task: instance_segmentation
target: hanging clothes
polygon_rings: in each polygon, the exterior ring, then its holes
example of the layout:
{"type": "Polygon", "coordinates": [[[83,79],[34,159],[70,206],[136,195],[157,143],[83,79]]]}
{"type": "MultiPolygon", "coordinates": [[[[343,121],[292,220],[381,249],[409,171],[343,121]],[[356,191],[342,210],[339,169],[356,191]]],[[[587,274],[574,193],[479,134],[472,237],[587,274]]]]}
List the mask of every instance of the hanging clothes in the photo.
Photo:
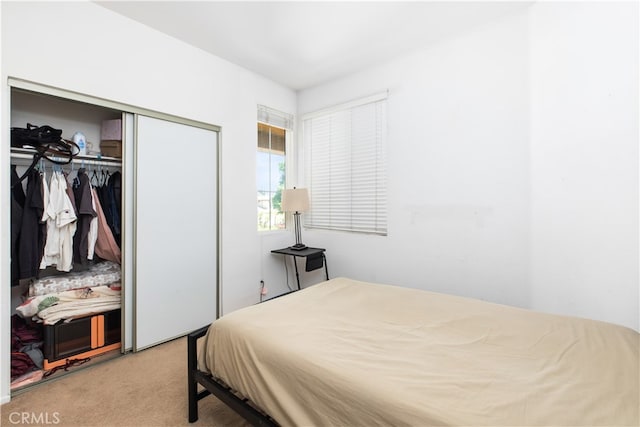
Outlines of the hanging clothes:
{"type": "Polygon", "coordinates": [[[105,219],[118,246],[120,246],[120,209],[117,205],[116,192],[119,200],[120,196],[120,183],[121,176],[120,172],[116,172],[112,175],[108,173],[103,173],[103,175],[99,186],[95,187],[105,218],[105,219]]]}
{"type": "Polygon", "coordinates": [[[19,286],[19,249],[23,210],[25,203],[25,194],[17,172],[16,165],[12,165],[11,168],[11,286],[19,286]]]}
{"type": "Polygon", "coordinates": [[[98,201],[92,186],[90,189],[92,207],[95,213],[94,217],[91,219],[88,238],[88,244],[87,259],[90,261],[94,260],[95,248],[98,237],[98,229],[97,206],[98,201]]]}
{"type": "Polygon", "coordinates": [[[86,173],[85,168],[78,169],[77,181],[77,185],[74,185],[74,193],[77,211],[77,229],[73,240],[74,256],[74,262],[76,266],[87,267],[89,259],[88,256],[91,222],[96,217],[96,213],[93,207],[90,180],[86,173]]]}
{"type": "Polygon", "coordinates": [[[107,221],[102,208],[99,197],[97,197],[97,189],[92,189],[95,195],[96,205],[96,210],[98,218],[98,238],[96,243],[95,252],[100,258],[121,264],[121,252],[115,240],[111,230],[107,223],[107,221]]]}
{"type": "Polygon", "coordinates": [[[70,182],[69,178],[69,174],[65,172],[64,174],[66,181],[67,186],[66,190],[68,198],[71,203],[73,210],[77,218],[78,212],[75,201],[75,196],[72,182],[70,182]]]}
{"type": "MultiPolygon", "coordinates": [[[[45,171],[41,171],[40,175],[41,179],[41,188],[43,204],[43,208],[42,215],[40,221],[44,226],[46,231],[48,231],[46,228],[46,224],[48,216],[46,210],[48,206],[49,202],[49,187],[47,183],[45,171]]],[[[44,244],[41,256],[40,257],[40,262],[44,254],[44,247],[46,247],[47,234],[45,232],[44,239],[44,244]]]]}
{"type": "Polygon", "coordinates": [[[117,171],[110,176],[107,184],[108,202],[107,208],[110,213],[109,218],[109,225],[112,230],[115,239],[118,245],[121,245],[121,212],[122,205],[121,201],[122,189],[122,176],[121,172],[117,171]]]}
{"type": "Polygon", "coordinates": [[[101,208],[107,222],[108,224],[110,221],[110,213],[108,209],[108,196],[107,192],[108,186],[107,188],[106,182],[101,182],[100,186],[94,187],[95,192],[98,197],[101,208]]]}
{"type": "Polygon", "coordinates": [[[46,238],[46,224],[41,221],[44,212],[43,181],[40,172],[34,169],[30,173],[28,177],[27,187],[20,231],[20,241],[18,251],[19,279],[25,279],[37,277],[39,270],[40,261],[43,255],[46,238]]]}

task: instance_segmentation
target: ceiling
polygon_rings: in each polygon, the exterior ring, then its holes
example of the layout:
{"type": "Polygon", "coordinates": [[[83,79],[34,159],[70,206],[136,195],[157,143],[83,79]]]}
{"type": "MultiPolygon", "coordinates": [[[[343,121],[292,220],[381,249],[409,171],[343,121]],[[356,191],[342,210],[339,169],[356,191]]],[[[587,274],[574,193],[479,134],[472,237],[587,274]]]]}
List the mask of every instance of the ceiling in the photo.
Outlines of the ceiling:
{"type": "Polygon", "coordinates": [[[523,1],[471,2],[452,1],[368,2],[359,1],[327,2],[291,1],[287,2],[201,1],[97,1],[104,7],[273,80],[294,90],[305,89],[409,53],[445,38],[450,37],[524,8],[531,3],[523,1]]]}

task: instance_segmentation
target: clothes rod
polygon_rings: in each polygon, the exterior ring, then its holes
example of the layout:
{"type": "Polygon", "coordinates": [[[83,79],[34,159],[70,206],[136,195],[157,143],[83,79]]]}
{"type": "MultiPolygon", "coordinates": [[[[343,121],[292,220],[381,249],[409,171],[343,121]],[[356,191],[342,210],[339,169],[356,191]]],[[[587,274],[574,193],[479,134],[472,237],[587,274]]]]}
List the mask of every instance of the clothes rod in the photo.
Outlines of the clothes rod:
{"type": "MultiPolygon", "coordinates": [[[[81,164],[83,163],[93,165],[116,166],[121,166],[122,160],[117,158],[105,157],[81,156],[76,156],[72,159],[71,163],[77,164],[81,164]]],[[[11,154],[11,159],[19,159],[32,160],[34,155],[33,151],[21,149],[12,149],[11,154]]],[[[64,160],[64,158],[60,157],[55,157],[53,158],[64,160]]]]}

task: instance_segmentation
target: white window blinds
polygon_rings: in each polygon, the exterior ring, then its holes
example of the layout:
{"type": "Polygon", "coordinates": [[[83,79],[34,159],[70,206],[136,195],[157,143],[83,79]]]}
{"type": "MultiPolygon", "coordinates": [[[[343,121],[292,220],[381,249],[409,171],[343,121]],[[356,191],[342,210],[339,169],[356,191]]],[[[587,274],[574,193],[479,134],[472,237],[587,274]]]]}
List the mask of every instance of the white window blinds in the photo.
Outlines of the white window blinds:
{"type": "Polygon", "coordinates": [[[273,126],[288,130],[292,130],[293,126],[294,116],[291,114],[279,111],[269,107],[262,105],[258,105],[257,112],[257,116],[258,122],[260,122],[273,126]]]}
{"type": "Polygon", "coordinates": [[[305,151],[305,181],[310,190],[311,210],[304,215],[306,227],[369,233],[387,235],[386,184],[386,93],[322,112],[314,113],[303,118],[303,140],[305,151]]]}

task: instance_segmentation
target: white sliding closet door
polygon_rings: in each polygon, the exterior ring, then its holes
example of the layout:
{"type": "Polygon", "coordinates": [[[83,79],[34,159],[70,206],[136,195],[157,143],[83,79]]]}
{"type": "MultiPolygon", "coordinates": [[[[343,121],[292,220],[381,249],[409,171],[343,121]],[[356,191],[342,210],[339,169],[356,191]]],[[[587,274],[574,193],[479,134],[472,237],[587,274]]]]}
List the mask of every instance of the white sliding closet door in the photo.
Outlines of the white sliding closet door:
{"type": "Polygon", "coordinates": [[[135,351],[184,335],[216,319],[217,295],[217,156],[218,132],[139,115],[137,122],[136,154],[135,289],[135,351]]]}

